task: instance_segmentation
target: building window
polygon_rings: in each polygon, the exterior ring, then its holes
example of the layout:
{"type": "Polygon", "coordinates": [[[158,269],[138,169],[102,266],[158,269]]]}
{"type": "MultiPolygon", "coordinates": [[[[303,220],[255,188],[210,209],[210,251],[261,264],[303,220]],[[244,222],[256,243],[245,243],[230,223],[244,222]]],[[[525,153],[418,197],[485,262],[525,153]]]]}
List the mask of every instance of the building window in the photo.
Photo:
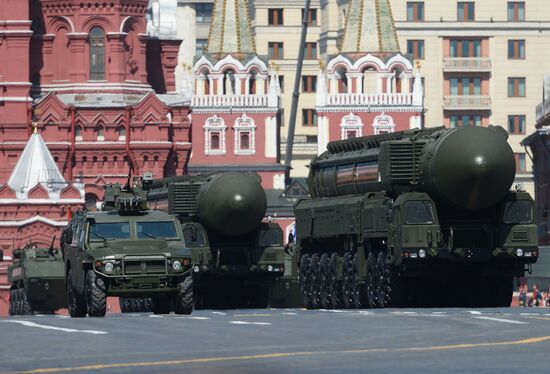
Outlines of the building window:
{"type": "Polygon", "coordinates": [[[480,96],[481,94],[482,78],[450,78],[450,86],[451,96],[480,96]]]}
{"type": "Polygon", "coordinates": [[[525,2],[508,2],[508,21],[515,21],[513,22],[525,21],[525,2]]]}
{"type": "Polygon", "coordinates": [[[525,78],[508,78],[508,97],[526,97],[525,78]]]}
{"type": "Polygon", "coordinates": [[[475,19],[475,3],[473,2],[458,2],[457,5],[457,20],[460,21],[474,21],[475,19]]]}
{"type": "Polygon", "coordinates": [[[303,126],[317,126],[317,114],[315,110],[313,109],[303,109],[302,111],[303,117],[302,122],[303,126]]]}
{"type": "Polygon", "coordinates": [[[82,131],[82,127],[80,126],[76,126],[75,131],[75,140],[78,141],[82,141],[83,139],[82,131]]]}
{"type": "Polygon", "coordinates": [[[118,130],[119,141],[123,141],[126,140],[126,130],[124,126],[120,126],[118,130]]]}
{"type": "Polygon", "coordinates": [[[304,44],[306,44],[305,57],[305,59],[309,59],[309,60],[313,59],[317,59],[317,43],[315,42],[309,42],[304,44]]]}
{"type": "Polygon", "coordinates": [[[481,39],[450,39],[450,57],[454,58],[467,57],[481,57],[481,39]]]}
{"type": "Polygon", "coordinates": [[[317,76],[305,75],[303,76],[302,77],[302,92],[307,93],[311,93],[316,92],[317,78],[317,76]]]}
{"type": "Polygon", "coordinates": [[[283,13],[283,9],[268,9],[268,24],[274,26],[281,26],[284,24],[283,13]]]}
{"type": "Polygon", "coordinates": [[[525,40],[508,40],[508,58],[511,59],[525,59],[525,40]]]}
{"type": "Polygon", "coordinates": [[[382,113],[374,118],[373,124],[372,124],[374,135],[382,134],[387,133],[391,133],[395,131],[395,126],[396,126],[392,117],[386,114],[382,113]]]}
{"type": "MultiPolygon", "coordinates": [[[[317,9],[309,9],[308,19],[307,20],[308,26],[316,26],[318,25],[317,16],[317,9]]],[[[304,10],[306,9],[302,9],[301,16],[302,16],[301,20],[303,20],[304,16],[304,10]]]]}
{"type": "Polygon", "coordinates": [[[208,44],[208,39],[196,39],[195,52],[195,56],[197,57],[201,57],[204,53],[208,44]]]}
{"type": "Polygon", "coordinates": [[[361,137],[362,135],[363,124],[360,117],[351,113],[348,115],[343,117],[340,125],[341,129],[341,139],[348,139],[352,138],[361,137]]]}
{"type": "Polygon", "coordinates": [[[284,57],[284,43],[282,42],[268,42],[268,53],[269,59],[283,59],[284,57]]]}
{"type": "Polygon", "coordinates": [[[199,23],[210,23],[213,10],[213,3],[195,3],[195,12],[196,22],[199,23]]]}
{"type": "Polygon", "coordinates": [[[105,80],[105,34],[103,30],[99,27],[95,27],[91,29],[89,36],[90,60],[90,80],[105,80]]]}
{"type": "Polygon", "coordinates": [[[414,59],[424,59],[424,40],[407,40],[407,53],[413,56],[414,59]]]}
{"type": "Polygon", "coordinates": [[[527,171],[526,166],[526,160],[525,153],[515,153],[516,171],[516,173],[524,173],[527,171]]]}
{"type": "Polygon", "coordinates": [[[205,136],[205,155],[224,155],[226,151],[225,133],[227,128],[225,124],[224,120],[216,115],[207,119],[203,127],[205,136]]]}
{"type": "Polygon", "coordinates": [[[103,126],[98,126],[96,129],[97,137],[97,141],[104,141],[105,137],[104,136],[104,130],[103,126]]]}
{"type": "Polygon", "coordinates": [[[450,115],[450,127],[453,128],[471,127],[478,126],[478,127],[482,125],[482,115],[473,115],[450,115]]]}
{"type": "Polygon", "coordinates": [[[524,115],[509,115],[508,118],[508,130],[510,134],[525,134],[526,116],[524,115]]]}
{"type": "Polygon", "coordinates": [[[255,131],[256,127],[254,123],[253,119],[243,114],[241,117],[237,118],[234,125],[235,135],[234,153],[237,155],[251,155],[255,154],[255,131]]]}
{"type": "Polygon", "coordinates": [[[407,21],[424,21],[424,2],[407,2],[407,21]]]}

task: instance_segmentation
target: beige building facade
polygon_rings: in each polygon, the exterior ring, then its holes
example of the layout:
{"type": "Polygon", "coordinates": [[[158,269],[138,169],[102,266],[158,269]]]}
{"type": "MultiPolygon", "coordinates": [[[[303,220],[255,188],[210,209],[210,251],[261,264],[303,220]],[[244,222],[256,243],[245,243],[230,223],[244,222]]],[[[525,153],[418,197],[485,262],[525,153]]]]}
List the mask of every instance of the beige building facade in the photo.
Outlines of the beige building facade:
{"type": "MultiPolygon", "coordinates": [[[[425,107],[424,125],[428,127],[443,124],[447,127],[498,124],[510,131],[509,141],[516,154],[518,173],[516,182],[523,182],[527,190],[532,192],[532,163],[519,141],[534,130],[536,105],[541,101],[543,76],[550,68],[550,12],[547,0],[527,0],[523,1],[495,0],[462,1],[450,0],[426,0],[422,1],[390,0],[401,51],[412,55],[418,64],[424,79],[425,107]]],[[[317,117],[315,111],[315,93],[320,60],[325,61],[338,53],[338,45],[345,25],[347,0],[313,0],[307,40],[306,59],[304,65],[294,149],[295,158],[293,175],[300,176],[307,175],[307,162],[317,151],[317,117]]],[[[283,0],[275,3],[267,0],[250,0],[252,28],[255,33],[258,54],[269,56],[276,66],[281,77],[283,114],[280,132],[282,151],[285,146],[299,44],[302,11],[305,1],[283,0]]],[[[184,39],[182,50],[194,50],[209,37],[202,22],[192,22],[195,6],[203,13],[205,3],[194,0],[179,0],[179,12],[187,11],[178,17],[178,37],[184,39]]],[[[188,63],[193,60],[189,55],[181,61],[188,63]]]]}

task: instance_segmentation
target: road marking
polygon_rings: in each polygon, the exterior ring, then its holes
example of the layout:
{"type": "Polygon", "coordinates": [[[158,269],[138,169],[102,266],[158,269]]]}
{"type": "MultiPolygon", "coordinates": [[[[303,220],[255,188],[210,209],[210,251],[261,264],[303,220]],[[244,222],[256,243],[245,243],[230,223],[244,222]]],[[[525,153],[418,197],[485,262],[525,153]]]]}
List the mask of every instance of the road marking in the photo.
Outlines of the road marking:
{"type": "Polygon", "coordinates": [[[271,314],[234,314],[233,317],[270,317],[273,315],[271,314]]]}
{"type": "Polygon", "coordinates": [[[218,315],[223,315],[223,316],[227,315],[227,313],[215,311],[214,311],[210,313],[218,315]]]}
{"type": "Polygon", "coordinates": [[[163,317],[162,315],[158,315],[152,314],[154,315],[150,315],[147,317],[154,318],[163,318],[163,317]]]}
{"type": "Polygon", "coordinates": [[[446,312],[432,312],[432,314],[437,315],[446,315],[446,312]]]}
{"type": "Polygon", "coordinates": [[[536,316],[532,316],[530,317],[525,317],[528,318],[534,319],[545,320],[549,320],[550,322],[550,318],[549,317],[545,317],[539,316],[541,317],[536,316]]]}
{"type": "Polygon", "coordinates": [[[71,317],[67,315],[53,315],[57,318],[65,319],[69,319],[71,317]]]}
{"type": "Polygon", "coordinates": [[[488,320],[498,322],[514,324],[528,324],[528,322],[524,322],[520,321],[505,319],[490,317],[482,316],[478,316],[480,317],[473,317],[477,319],[488,320]]]}
{"type": "Polygon", "coordinates": [[[528,316],[533,315],[539,315],[536,313],[520,313],[520,315],[528,316]]]}
{"type": "Polygon", "coordinates": [[[267,359],[276,359],[294,357],[317,356],[333,354],[363,354],[385,352],[393,353],[406,352],[433,352],[447,350],[453,350],[490,347],[515,346],[533,344],[550,341],[550,336],[543,336],[518,340],[477,343],[461,343],[449,345],[421,347],[389,348],[371,348],[351,350],[333,351],[289,352],[236,356],[214,357],[161,361],[152,361],[120,363],[88,365],[72,367],[44,368],[39,368],[21,373],[42,373],[65,372],[83,371],[100,370],[120,368],[145,367],[178,366],[189,364],[194,364],[237,361],[247,361],[267,359]]]}
{"type": "Polygon", "coordinates": [[[267,322],[256,322],[238,321],[230,321],[231,324],[242,325],[272,325],[271,323],[267,322]]]}
{"type": "Polygon", "coordinates": [[[293,312],[284,312],[281,314],[286,315],[297,315],[297,313],[293,312]]]}
{"type": "Polygon", "coordinates": [[[482,313],[478,311],[468,311],[468,313],[475,315],[481,315],[482,313]]]}
{"type": "Polygon", "coordinates": [[[65,328],[47,325],[41,325],[30,321],[18,320],[5,320],[0,322],[11,323],[17,323],[29,327],[33,327],[45,329],[50,330],[54,330],[66,332],[78,332],[91,334],[98,335],[105,334],[109,333],[105,331],[93,330],[81,330],[69,328],[65,328]]]}
{"type": "Polygon", "coordinates": [[[196,316],[179,316],[175,318],[182,319],[187,319],[204,320],[208,320],[212,319],[210,317],[196,316]]]}

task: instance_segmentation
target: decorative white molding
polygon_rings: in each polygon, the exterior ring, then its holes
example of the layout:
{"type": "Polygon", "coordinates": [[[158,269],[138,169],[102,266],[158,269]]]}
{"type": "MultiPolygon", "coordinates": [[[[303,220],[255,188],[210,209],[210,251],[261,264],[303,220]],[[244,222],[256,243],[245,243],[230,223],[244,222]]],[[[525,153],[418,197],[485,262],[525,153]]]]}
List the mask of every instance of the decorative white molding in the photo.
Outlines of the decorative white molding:
{"type": "Polygon", "coordinates": [[[356,133],[356,137],[361,137],[363,133],[363,125],[362,121],[360,117],[350,112],[350,114],[343,117],[340,124],[341,130],[341,139],[348,139],[348,131],[353,131],[356,133]]]}
{"type": "Polygon", "coordinates": [[[256,153],[255,140],[255,131],[256,127],[253,119],[249,117],[243,112],[243,115],[236,119],[233,127],[235,131],[234,136],[234,155],[253,155],[256,153]],[[249,133],[249,149],[241,149],[241,134],[249,133]]]}
{"type": "Polygon", "coordinates": [[[395,131],[395,124],[393,119],[390,115],[386,115],[383,111],[382,113],[374,118],[372,126],[373,127],[374,135],[377,135],[383,133],[391,133],[395,131]]]}
{"type": "Polygon", "coordinates": [[[226,142],[225,140],[227,127],[223,118],[222,118],[215,115],[207,119],[203,127],[205,132],[205,136],[204,143],[205,148],[204,150],[206,155],[226,155],[226,142]],[[211,136],[216,133],[219,134],[220,149],[211,149],[211,136]]]}

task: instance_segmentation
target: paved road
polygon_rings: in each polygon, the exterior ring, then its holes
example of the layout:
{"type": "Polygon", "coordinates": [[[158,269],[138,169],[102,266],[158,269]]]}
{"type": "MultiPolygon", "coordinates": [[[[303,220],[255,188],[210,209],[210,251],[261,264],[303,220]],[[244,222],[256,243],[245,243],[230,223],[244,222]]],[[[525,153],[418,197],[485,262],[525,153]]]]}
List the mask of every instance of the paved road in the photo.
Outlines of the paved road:
{"type": "Polygon", "coordinates": [[[129,373],[144,372],[180,373],[186,371],[208,373],[388,372],[433,373],[476,372],[490,373],[515,372],[550,372],[550,309],[449,309],[308,311],[299,309],[268,309],[264,310],[197,311],[191,316],[136,314],[112,314],[103,319],[72,319],[62,316],[38,316],[0,319],[0,371],[60,372],[64,371],[129,373]]]}

